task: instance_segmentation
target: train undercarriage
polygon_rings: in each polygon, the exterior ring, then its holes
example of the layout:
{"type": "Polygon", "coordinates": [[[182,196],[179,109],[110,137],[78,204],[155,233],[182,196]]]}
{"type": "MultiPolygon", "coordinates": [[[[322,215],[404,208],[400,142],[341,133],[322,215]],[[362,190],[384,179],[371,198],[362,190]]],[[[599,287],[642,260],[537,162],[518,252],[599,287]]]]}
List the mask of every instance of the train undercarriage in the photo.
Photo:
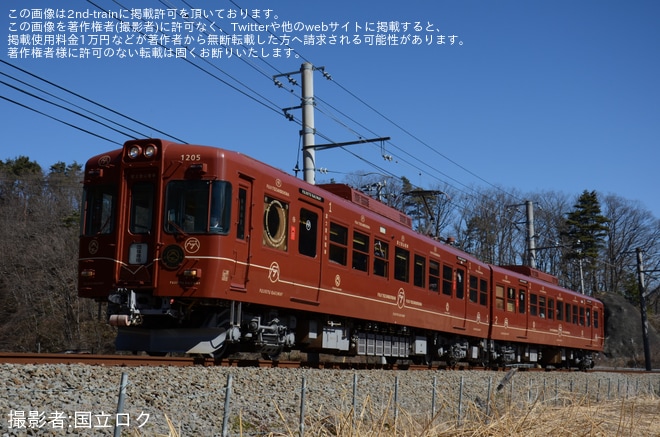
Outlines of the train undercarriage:
{"type": "Polygon", "coordinates": [[[195,354],[219,358],[234,352],[258,352],[263,358],[277,360],[283,351],[298,350],[316,355],[320,353],[343,356],[372,357],[390,364],[406,360],[415,364],[430,364],[439,361],[450,367],[460,364],[483,367],[533,366],[537,367],[590,369],[594,366],[594,354],[590,351],[496,341],[417,329],[399,325],[387,324],[300,311],[294,311],[232,301],[217,300],[193,301],[157,297],[122,288],[109,297],[108,311],[110,324],[118,327],[116,350],[143,351],[153,355],[172,353],[195,354]]]}

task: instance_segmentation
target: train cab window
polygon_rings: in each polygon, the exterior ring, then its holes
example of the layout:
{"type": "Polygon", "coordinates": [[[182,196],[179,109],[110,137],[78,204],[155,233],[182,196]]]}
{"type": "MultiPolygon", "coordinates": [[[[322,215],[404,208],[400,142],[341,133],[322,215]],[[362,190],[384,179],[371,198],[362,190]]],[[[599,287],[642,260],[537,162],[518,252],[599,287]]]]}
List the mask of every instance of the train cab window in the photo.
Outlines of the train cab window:
{"type": "Polygon", "coordinates": [[[394,275],[395,279],[405,282],[409,282],[409,269],[410,251],[397,247],[395,248],[394,269],[394,275]]]}
{"type": "Polygon", "coordinates": [[[348,241],[348,228],[339,224],[330,222],[329,231],[330,232],[329,257],[330,261],[346,266],[347,264],[347,255],[348,251],[347,247],[348,241]]]}
{"type": "Polygon", "coordinates": [[[571,305],[570,303],[566,303],[565,306],[565,320],[567,323],[571,323],[571,305]]]}
{"type": "Polygon", "coordinates": [[[480,279],[480,299],[479,303],[484,306],[488,306],[488,281],[484,279],[480,279]]]}
{"type": "Polygon", "coordinates": [[[538,312],[539,317],[544,318],[546,318],[547,311],[546,304],[546,297],[544,296],[539,296],[539,303],[538,308],[539,314],[538,312]]]}
{"type": "Polygon", "coordinates": [[[367,272],[369,264],[369,251],[370,245],[369,241],[370,237],[369,236],[356,231],[353,234],[352,268],[356,270],[367,272]]]}
{"type": "Polygon", "coordinates": [[[81,234],[88,236],[92,236],[100,234],[108,234],[113,232],[114,228],[116,196],[116,189],[111,186],[88,186],[84,188],[83,198],[84,200],[83,204],[84,212],[83,210],[84,221],[81,221],[82,225],[81,234]]]}
{"type": "Polygon", "coordinates": [[[389,259],[388,261],[389,244],[381,240],[376,239],[374,245],[374,274],[380,276],[384,277],[388,277],[389,271],[388,273],[389,259]]]}
{"type": "Polygon", "coordinates": [[[148,182],[138,182],[133,184],[131,191],[131,203],[130,216],[129,231],[134,234],[147,234],[151,232],[152,228],[153,209],[154,199],[154,187],[152,183],[148,182]]]}
{"type": "Polygon", "coordinates": [[[587,308],[586,311],[586,325],[587,327],[591,327],[591,312],[589,308],[587,308]]]}
{"type": "Polygon", "coordinates": [[[315,213],[304,208],[301,207],[299,221],[298,244],[299,253],[311,257],[316,257],[317,251],[318,227],[318,215],[315,213]]]}
{"type": "Polygon", "coordinates": [[[479,282],[478,277],[474,276],[475,275],[470,275],[469,280],[469,301],[472,302],[477,303],[478,301],[478,295],[479,291],[478,288],[479,282]]]}
{"type": "Polygon", "coordinates": [[[505,308],[504,287],[500,285],[496,285],[495,301],[495,305],[496,309],[500,310],[504,310],[505,308]]]}
{"type": "Polygon", "coordinates": [[[599,315],[598,311],[594,311],[593,314],[593,324],[594,328],[599,328],[599,315]]]}
{"type": "Polygon", "coordinates": [[[532,316],[537,316],[538,314],[538,297],[536,294],[530,293],[529,298],[530,306],[529,310],[529,314],[532,316]]]}
{"type": "Polygon", "coordinates": [[[453,269],[447,265],[443,265],[442,278],[442,293],[446,295],[451,296],[452,294],[454,275],[453,269]]]}
{"type": "Polygon", "coordinates": [[[431,260],[429,262],[429,289],[434,292],[438,292],[439,290],[440,278],[439,280],[440,274],[440,265],[437,261],[431,260]]]}
{"type": "Polygon", "coordinates": [[[553,320],[554,318],[554,303],[555,303],[554,299],[548,299],[548,306],[547,317],[549,320],[553,320]]]}
{"type": "Polygon", "coordinates": [[[210,216],[209,233],[226,235],[229,231],[231,219],[231,207],[232,191],[230,183],[219,181],[214,181],[211,185],[211,199],[210,216]]]}
{"type": "Polygon", "coordinates": [[[519,304],[518,309],[519,307],[519,313],[522,314],[526,313],[526,308],[527,304],[526,299],[526,291],[521,289],[520,291],[519,289],[519,304]]]}
{"type": "Polygon", "coordinates": [[[572,314],[572,323],[576,325],[578,324],[578,309],[577,305],[573,305],[572,314]]]}
{"type": "Polygon", "coordinates": [[[413,280],[415,286],[420,287],[425,287],[426,260],[423,256],[422,256],[416,254],[414,257],[414,270],[413,274],[414,276],[413,280]]]}
{"type": "Polygon", "coordinates": [[[585,308],[583,307],[579,307],[579,322],[580,326],[585,326],[585,308]]]}
{"type": "Polygon", "coordinates": [[[214,229],[214,233],[227,233],[229,226],[229,216],[231,195],[226,194],[231,188],[227,182],[198,180],[176,180],[169,182],[166,189],[165,220],[165,231],[171,233],[203,233],[210,232],[209,221],[210,202],[213,215],[211,225],[214,229]]]}
{"type": "Polygon", "coordinates": [[[516,292],[515,288],[511,287],[507,287],[507,293],[506,310],[509,312],[515,312],[516,306],[516,292]]]}
{"type": "Polygon", "coordinates": [[[288,222],[289,205],[284,202],[265,195],[264,200],[263,244],[264,246],[284,251],[288,250],[287,230],[288,222]]]}
{"type": "Polygon", "coordinates": [[[563,321],[563,310],[564,306],[562,302],[561,301],[557,301],[556,312],[556,320],[561,321],[563,321]]]}

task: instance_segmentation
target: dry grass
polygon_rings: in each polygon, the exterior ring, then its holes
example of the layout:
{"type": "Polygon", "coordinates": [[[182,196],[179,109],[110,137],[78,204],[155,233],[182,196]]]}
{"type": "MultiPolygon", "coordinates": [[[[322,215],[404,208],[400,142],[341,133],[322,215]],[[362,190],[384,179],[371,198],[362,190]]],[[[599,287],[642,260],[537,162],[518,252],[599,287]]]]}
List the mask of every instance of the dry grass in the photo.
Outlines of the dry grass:
{"type": "MultiPolygon", "coordinates": [[[[417,417],[409,412],[399,410],[395,419],[390,409],[375,411],[367,398],[360,411],[336,414],[320,411],[310,412],[305,422],[304,436],[369,437],[396,437],[400,436],[439,437],[449,436],[468,437],[501,437],[566,436],[601,436],[605,437],[622,436],[660,436],[660,400],[655,397],[639,397],[592,404],[587,398],[580,403],[574,399],[564,399],[561,405],[539,401],[522,407],[509,407],[500,412],[494,404],[488,416],[476,403],[466,406],[460,424],[456,416],[450,421],[440,421],[441,416],[447,415],[440,410],[432,420],[417,417]]],[[[291,426],[292,418],[287,418],[278,410],[281,423],[273,425],[286,431],[275,433],[258,433],[271,437],[285,436],[292,437],[300,435],[299,429],[291,426]]],[[[256,434],[245,430],[239,414],[230,435],[245,437],[256,434]]],[[[180,430],[166,417],[169,428],[168,437],[184,437],[180,430]]]]}

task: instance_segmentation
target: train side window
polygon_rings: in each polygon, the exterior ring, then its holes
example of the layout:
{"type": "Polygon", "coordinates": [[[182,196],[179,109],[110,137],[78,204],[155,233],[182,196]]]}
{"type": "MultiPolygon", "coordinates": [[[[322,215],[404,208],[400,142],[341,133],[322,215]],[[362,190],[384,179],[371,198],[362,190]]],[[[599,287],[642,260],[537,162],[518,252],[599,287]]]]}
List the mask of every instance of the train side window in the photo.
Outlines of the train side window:
{"type": "Polygon", "coordinates": [[[299,247],[299,253],[311,257],[316,257],[317,253],[318,227],[318,215],[311,211],[301,207],[300,214],[298,239],[299,237],[298,249],[299,247]]]}
{"type": "Polygon", "coordinates": [[[515,312],[516,302],[516,292],[515,288],[511,287],[508,287],[507,291],[507,295],[506,310],[509,312],[515,312]]]}
{"type": "Polygon", "coordinates": [[[439,292],[440,274],[440,265],[437,261],[431,260],[429,262],[429,289],[434,292],[439,292]]]}
{"type": "Polygon", "coordinates": [[[284,251],[288,250],[287,232],[289,207],[287,203],[281,201],[265,195],[264,200],[264,221],[263,244],[268,247],[278,249],[284,251]]]}
{"type": "Polygon", "coordinates": [[[594,328],[599,328],[599,315],[598,311],[594,311],[593,314],[593,324],[594,328]]]}
{"type": "Polygon", "coordinates": [[[530,293],[529,298],[530,306],[530,310],[529,312],[531,316],[537,316],[538,312],[538,297],[536,294],[530,293]]]}
{"type": "Polygon", "coordinates": [[[479,303],[484,306],[488,306],[488,281],[484,279],[480,279],[480,299],[479,303]]]}
{"type": "Polygon", "coordinates": [[[554,299],[548,299],[548,309],[547,316],[549,320],[553,320],[554,318],[554,303],[555,303],[554,299]]]}
{"type": "Polygon", "coordinates": [[[415,255],[414,258],[414,285],[418,287],[425,287],[426,260],[423,256],[415,255]]]}
{"type": "Polygon", "coordinates": [[[463,269],[458,268],[456,271],[456,298],[459,299],[464,299],[465,289],[465,270],[463,269]]]}
{"type": "Polygon", "coordinates": [[[539,296],[539,317],[544,318],[546,317],[546,312],[547,314],[546,307],[546,297],[544,296],[539,296]]]}
{"type": "Polygon", "coordinates": [[[247,209],[247,190],[244,188],[239,188],[238,203],[238,212],[237,235],[237,239],[244,240],[245,238],[245,229],[247,209]]]}
{"type": "Polygon", "coordinates": [[[570,303],[566,303],[565,306],[565,320],[567,323],[571,323],[571,305],[570,303]]]}
{"type": "Polygon", "coordinates": [[[394,269],[394,275],[395,279],[405,282],[409,282],[409,269],[410,251],[397,247],[395,248],[394,269]]]}
{"type": "Polygon", "coordinates": [[[352,268],[356,270],[367,272],[369,264],[369,253],[370,243],[369,244],[370,236],[354,231],[353,235],[352,268]]]}
{"type": "Polygon", "coordinates": [[[556,320],[561,321],[563,321],[563,303],[559,301],[557,301],[556,312],[556,320]]]}
{"type": "Polygon", "coordinates": [[[347,258],[348,228],[338,224],[331,222],[329,230],[330,234],[329,255],[330,261],[346,266],[347,264],[347,258]]]}
{"type": "Polygon", "coordinates": [[[442,293],[450,296],[452,295],[453,281],[454,277],[453,270],[450,266],[443,265],[442,277],[442,293]]]}
{"type": "Polygon", "coordinates": [[[578,323],[578,309],[577,305],[573,305],[572,314],[572,316],[573,324],[577,325],[578,323]]]}
{"type": "Polygon", "coordinates": [[[478,277],[474,276],[475,275],[470,275],[469,280],[469,301],[472,302],[477,303],[478,301],[478,295],[479,291],[478,289],[479,281],[478,277]]]}
{"type": "Polygon", "coordinates": [[[519,313],[522,314],[526,313],[526,309],[527,303],[525,298],[526,294],[525,290],[520,289],[522,290],[519,290],[519,313]]]}
{"type": "Polygon", "coordinates": [[[381,240],[376,239],[374,246],[374,274],[380,276],[384,277],[388,277],[388,269],[389,259],[388,261],[389,244],[381,240]]]}
{"type": "Polygon", "coordinates": [[[496,285],[496,292],[495,299],[496,309],[500,310],[504,310],[505,306],[504,295],[504,287],[500,285],[496,285]]]}

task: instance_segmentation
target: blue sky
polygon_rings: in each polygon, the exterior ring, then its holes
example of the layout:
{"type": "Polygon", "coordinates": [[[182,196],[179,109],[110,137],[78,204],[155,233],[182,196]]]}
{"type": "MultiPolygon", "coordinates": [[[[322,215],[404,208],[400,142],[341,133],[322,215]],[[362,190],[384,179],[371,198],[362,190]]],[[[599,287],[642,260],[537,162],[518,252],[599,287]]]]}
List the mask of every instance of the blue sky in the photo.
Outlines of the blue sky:
{"type": "MultiPolygon", "coordinates": [[[[482,0],[442,1],[366,1],[164,0],[103,0],[83,1],[9,0],[0,10],[6,43],[1,60],[149,126],[141,126],[1,63],[3,140],[0,146],[0,160],[25,155],[47,168],[57,161],[84,163],[89,157],[116,147],[129,137],[14,89],[12,85],[67,107],[74,104],[138,131],[134,136],[165,137],[160,131],[190,143],[212,145],[241,151],[290,173],[299,160],[299,125],[286,120],[280,109],[300,105],[300,88],[288,84],[282,89],[273,85],[272,75],[299,70],[303,61],[322,67],[332,76],[332,82],[315,73],[317,143],[354,141],[359,138],[392,137],[383,150],[377,143],[317,152],[316,164],[332,173],[316,175],[318,182],[360,171],[404,175],[425,189],[447,183],[458,188],[496,186],[525,193],[556,191],[576,196],[586,189],[638,201],[660,219],[660,175],[660,1],[589,0],[517,1],[482,0]],[[134,8],[197,9],[206,11],[210,21],[197,18],[216,34],[251,35],[266,41],[270,33],[235,30],[232,23],[249,24],[254,20],[226,17],[230,9],[260,10],[259,24],[338,24],[334,31],[291,31],[291,57],[273,58],[273,46],[255,44],[256,51],[272,54],[267,58],[226,57],[202,60],[200,44],[186,60],[103,57],[99,59],[13,59],[11,48],[32,49],[29,45],[9,43],[14,35],[35,34],[20,27],[47,19],[21,18],[21,9],[55,8],[73,12],[100,11],[95,5],[111,11],[134,8]],[[389,38],[421,37],[422,45],[319,45],[320,35],[348,36],[374,34],[377,22],[399,23],[399,31],[388,30],[389,38]],[[4,99],[12,100],[104,138],[86,133],[4,99]],[[456,36],[453,43],[435,44],[439,35],[456,36]],[[417,21],[425,28],[420,33],[413,29],[417,21]],[[381,152],[394,156],[392,161],[383,160],[381,152]],[[16,78],[40,89],[30,88],[16,78]]],[[[68,24],[73,21],[110,22],[114,19],[51,19],[68,24]]],[[[285,29],[279,28],[272,33],[281,37],[285,29]]]]}

